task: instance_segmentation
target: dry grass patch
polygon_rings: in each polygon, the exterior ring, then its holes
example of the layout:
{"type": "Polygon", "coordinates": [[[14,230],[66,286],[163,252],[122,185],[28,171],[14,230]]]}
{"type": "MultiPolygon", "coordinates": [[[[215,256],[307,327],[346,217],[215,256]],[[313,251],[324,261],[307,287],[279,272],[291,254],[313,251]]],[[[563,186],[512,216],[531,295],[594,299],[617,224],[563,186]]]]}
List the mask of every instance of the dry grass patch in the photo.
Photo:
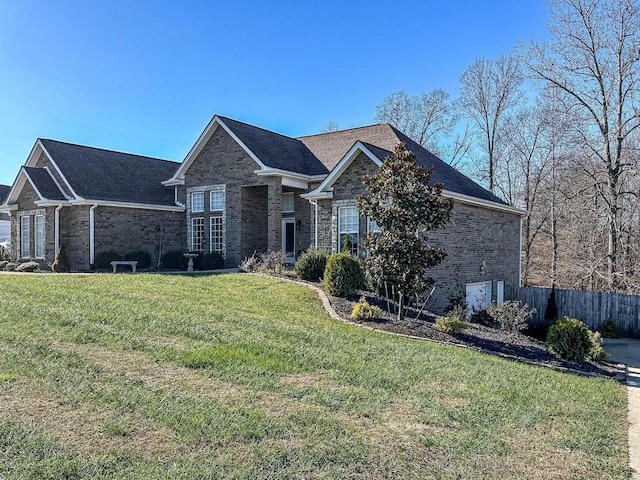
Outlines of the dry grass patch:
{"type": "Polygon", "coordinates": [[[280,380],[284,385],[300,388],[312,388],[325,389],[335,391],[347,390],[354,387],[343,385],[331,378],[332,372],[327,370],[320,370],[318,371],[287,375],[281,377],[280,380]]]}
{"type": "Polygon", "coordinates": [[[66,352],[72,352],[81,356],[108,372],[120,374],[141,381],[153,389],[161,389],[185,396],[197,398],[212,398],[223,404],[231,404],[246,394],[245,389],[236,385],[211,378],[195,370],[157,361],[145,353],[134,351],[116,351],[90,344],[55,343],[54,348],[66,352]]]}
{"type": "Polygon", "coordinates": [[[92,454],[114,453],[119,454],[134,454],[150,459],[164,453],[174,452],[180,447],[168,429],[124,417],[110,409],[81,403],[73,407],[60,403],[43,392],[37,392],[35,386],[19,380],[10,384],[0,385],[0,416],[19,421],[27,425],[33,425],[42,430],[44,434],[62,443],[71,445],[83,453],[92,454]]]}

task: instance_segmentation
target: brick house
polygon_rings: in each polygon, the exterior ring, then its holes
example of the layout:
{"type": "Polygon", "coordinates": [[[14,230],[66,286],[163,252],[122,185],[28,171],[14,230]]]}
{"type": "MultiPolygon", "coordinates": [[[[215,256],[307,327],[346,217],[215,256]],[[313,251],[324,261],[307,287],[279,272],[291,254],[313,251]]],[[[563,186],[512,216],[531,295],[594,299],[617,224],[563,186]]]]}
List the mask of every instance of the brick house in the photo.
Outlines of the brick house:
{"type": "Polygon", "coordinates": [[[432,235],[432,242],[449,252],[444,262],[432,272],[437,286],[430,308],[439,313],[451,302],[466,299],[471,305],[509,297],[519,281],[521,211],[511,207],[389,125],[381,124],[297,138],[289,137],[225,117],[214,115],[181,164],[47,140],[38,140],[0,209],[11,212],[13,251],[16,260],[35,257],[50,264],[58,245],[64,244],[70,254],[74,270],[88,270],[97,251],[145,249],[152,254],[158,250],[158,232],[163,231],[163,250],[220,252],[230,268],[255,252],[280,251],[292,261],[311,245],[337,253],[347,232],[353,241],[353,254],[364,256],[363,240],[372,227],[355,209],[355,195],[365,193],[362,176],[375,173],[386,156],[390,156],[400,141],[416,154],[418,164],[435,169],[432,179],[445,185],[444,195],[455,200],[451,224],[432,235]]]}
{"type": "Polygon", "coordinates": [[[145,250],[152,253],[161,246],[165,250],[181,248],[184,228],[184,208],[176,205],[172,192],[162,186],[161,181],[172,175],[179,164],[173,162],[39,138],[24,165],[20,170],[2,205],[2,211],[11,213],[11,259],[16,262],[34,260],[44,265],[52,263],[59,246],[64,245],[73,271],[89,271],[97,252],[114,250],[123,252],[145,250]]]}

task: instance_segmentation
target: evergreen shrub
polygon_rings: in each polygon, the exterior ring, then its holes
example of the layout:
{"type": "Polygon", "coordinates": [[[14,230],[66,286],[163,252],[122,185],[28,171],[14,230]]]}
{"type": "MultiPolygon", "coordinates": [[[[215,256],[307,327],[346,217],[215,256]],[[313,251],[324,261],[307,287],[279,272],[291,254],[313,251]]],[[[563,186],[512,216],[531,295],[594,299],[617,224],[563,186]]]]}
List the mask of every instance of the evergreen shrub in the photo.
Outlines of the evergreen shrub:
{"type": "Polygon", "coordinates": [[[619,338],[623,335],[623,331],[621,327],[612,319],[605,319],[601,324],[597,330],[601,335],[602,337],[607,338],[619,338]]]}
{"type": "Polygon", "coordinates": [[[359,262],[351,253],[345,252],[329,255],[324,273],[324,284],[327,290],[331,295],[344,297],[352,295],[364,287],[365,283],[364,273],[359,262]]]}
{"type": "Polygon", "coordinates": [[[184,256],[184,252],[180,251],[170,251],[162,255],[161,260],[161,266],[166,269],[186,270],[188,263],[188,259],[184,256]]]}
{"type": "Polygon", "coordinates": [[[359,320],[372,320],[380,317],[382,312],[379,307],[370,305],[363,296],[359,301],[355,304],[351,314],[351,318],[359,320]]]}
{"type": "Polygon", "coordinates": [[[133,251],[128,253],[124,256],[124,260],[131,261],[138,261],[137,268],[141,269],[145,269],[151,267],[151,255],[147,251],[141,250],[133,251]]]}
{"type": "Polygon", "coordinates": [[[93,267],[95,269],[107,269],[111,268],[111,261],[117,261],[122,260],[122,255],[115,251],[106,251],[100,252],[95,256],[93,267]]]}
{"type": "Polygon", "coordinates": [[[553,325],[549,329],[546,341],[546,347],[549,352],[554,355],[567,360],[582,362],[588,359],[592,359],[601,360],[606,358],[606,354],[600,345],[600,335],[597,333],[590,332],[586,325],[579,320],[562,317],[553,325]]]}
{"type": "Polygon", "coordinates": [[[195,258],[199,258],[198,266],[200,270],[213,270],[220,269],[224,267],[224,259],[222,255],[218,252],[212,252],[208,254],[203,254],[195,258]]]}
{"type": "Polygon", "coordinates": [[[295,272],[298,277],[304,280],[313,281],[317,281],[322,280],[328,259],[328,252],[325,250],[321,250],[313,247],[308,249],[305,253],[301,254],[295,264],[295,272]]]}

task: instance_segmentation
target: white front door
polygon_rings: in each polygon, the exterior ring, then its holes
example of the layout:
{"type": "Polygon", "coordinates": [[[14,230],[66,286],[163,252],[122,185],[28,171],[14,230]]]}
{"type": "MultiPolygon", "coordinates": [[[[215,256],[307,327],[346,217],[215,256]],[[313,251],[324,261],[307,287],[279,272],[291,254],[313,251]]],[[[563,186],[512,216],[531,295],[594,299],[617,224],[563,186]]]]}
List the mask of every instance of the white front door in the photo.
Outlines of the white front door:
{"type": "Polygon", "coordinates": [[[288,219],[282,219],[282,253],[285,258],[290,262],[295,262],[295,219],[290,218],[288,219]]]}

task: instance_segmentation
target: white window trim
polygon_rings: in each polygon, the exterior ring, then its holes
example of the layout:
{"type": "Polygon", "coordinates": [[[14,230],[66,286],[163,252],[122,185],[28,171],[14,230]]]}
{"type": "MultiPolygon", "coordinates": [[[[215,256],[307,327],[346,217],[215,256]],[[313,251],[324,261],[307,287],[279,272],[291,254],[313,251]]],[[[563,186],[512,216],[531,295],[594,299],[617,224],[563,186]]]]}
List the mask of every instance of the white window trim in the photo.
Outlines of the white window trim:
{"type": "Polygon", "coordinates": [[[191,211],[194,213],[204,213],[205,209],[204,200],[204,192],[195,192],[191,193],[191,211]],[[197,210],[194,207],[194,199],[196,195],[202,197],[202,208],[197,210]]]}
{"type": "Polygon", "coordinates": [[[191,237],[190,241],[191,245],[190,251],[195,252],[205,252],[204,244],[207,238],[203,236],[205,231],[204,228],[205,224],[204,217],[192,217],[191,220],[191,237]],[[195,244],[195,232],[196,234],[195,225],[195,221],[202,220],[203,232],[202,249],[196,251],[195,244]]]}
{"type": "Polygon", "coordinates": [[[213,190],[209,192],[210,196],[210,212],[220,212],[224,211],[225,207],[225,191],[223,190],[213,190]],[[214,202],[213,200],[214,194],[221,194],[222,199],[220,208],[214,208],[214,202]]]}
{"type": "Polygon", "coordinates": [[[20,258],[27,259],[31,258],[30,246],[31,238],[31,217],[26,215],[21,217],[20,222],[20,258]],[[26,238],[27,244],[27,255],[24,255],[25,251],[24,244],[26,238]],[[25,224],[27,228],[25,230],[25,224]]]}
{"type": "Polygon", "coordinates": [[[45,215],[35,215],[34,218],[34,257],[37,259],[45,259],[46,241],[46,230],[45,215]],[[38,219],[42,219],[42,230],[41,249],[42,251],[38,253],[38,219]],[[41,255],[37,254],[41,253],[41,255]]]}
{"type": "Polygon", "coordinates": [[[338,247],[337,251],[340,252],[342,251],[342,243],[340,237],[344,234],[350,234],[350,238],[353,245],[355,249],[355,255],[358,256],[359,250],[359,242],[360,238],[359,231],[359,213],[356,206],[343,206],[338,208],[338,247]],[[345,231],[341,230],[341,224],[342,212],[346,209],[355,209],[356,213],[356,231],[345,231]],[[353,233],[357,236],[354,242],[353,233]]]}
{"type": "Polygon", "coordinates": [[[295,194],[292,192],[283,192],[282,195],[282,213],[285,214],[290,214],[295,212],[295,194]],[[291,208],[289,209],[285,209],[285,195],[287,198],[291,198],[291,208]]]}
{"type": "Polygon", "coordinates": [[[209,252],[213,253],[214,251],[220,253],[226,260],[226,241],[225,243],[226,231],[225,220],[223,216],[220,215],[216,216],[210,216],[210,231],[209,252]],[[214,249],[214,239],[213,230],[214,220],[218,220],[216,219],[220,219],[221,227],[221,237],[222,235],[221,249],[219,250],[214,249]]]}

